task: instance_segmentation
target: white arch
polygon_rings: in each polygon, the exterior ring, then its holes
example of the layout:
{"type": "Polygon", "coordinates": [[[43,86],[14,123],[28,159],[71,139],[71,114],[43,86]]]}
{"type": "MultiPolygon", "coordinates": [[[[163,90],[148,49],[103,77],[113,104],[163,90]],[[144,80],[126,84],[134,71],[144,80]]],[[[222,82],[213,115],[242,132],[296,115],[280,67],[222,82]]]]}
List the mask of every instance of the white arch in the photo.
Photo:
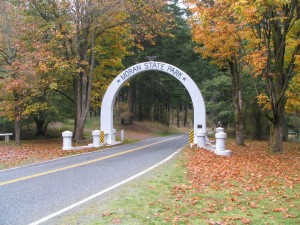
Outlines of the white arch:
{"type": "Polygon", "coordinates": [[[196,144],[197,140],[196,136],[197,130],[197,126],[201,125],[203,130],[206,131],[206,113],[204,101],[201,93],[199,89],[193,80],[184,72],[178,68],[172,65],[166,63],[153,61],[148,61],[150,62],[145,62],[134,65],[128,68],[119,74],[112,82],[109,86],[106,92],[102,101],[101,112],[101,126],[100,130],[105,132],[105,143],[110,144],[115,144],[115,136],[113,126],[113,107],[116,96],[123,84],[125,82],[136,75],[149,70],[161,71],[166,73],[174,77],[182,83],[188,91],[193,103],[194,111],[194,132],[195,136],[194,141],[196,144]]]}

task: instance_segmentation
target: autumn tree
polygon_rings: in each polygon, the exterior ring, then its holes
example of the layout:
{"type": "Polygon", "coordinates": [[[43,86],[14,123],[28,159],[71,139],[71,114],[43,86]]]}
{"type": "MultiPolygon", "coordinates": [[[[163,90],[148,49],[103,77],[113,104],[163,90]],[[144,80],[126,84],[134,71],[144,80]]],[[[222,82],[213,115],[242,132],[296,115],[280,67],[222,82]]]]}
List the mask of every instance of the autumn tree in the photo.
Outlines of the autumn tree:
{"type": "Polygon", "coordinates": [[[208,1],[188,0],[187,3],[192,13],[190,20],[192,27],[193,40],[199,45],[194,49],[204,57],[213,59],[215,63],[222,67],[227,67],[230,71],[232,83],[232,88],[233,104],[235,113],[236,135],[236,145],[244,145],[244,134],[243,89],[243,81],[242,76],[244,71],[243,58],[244,54],[243,49],[243,40],[240,23],[239,19],[235,17],[235,12],[231,7],[231,5],[234,1],[227,0],[223,1],[208,1]]]}
{"type": "Polygon", "coordinates": [[[291,115],[300,116],[300,73],[298,73],[291,81],[289,88],[286,93],[287,100],[286,109],[287,113],[291,115]]]}
{"type": "Polygon", "coordinates": [[[95,53],[95,57],[96,61],[94,71],[93,73],[94,79],[92,86],[91,106],[93,110],[98,110],[101,106],[102,98],[105,94],[106,90],[112,81],[124,68],[122,60],[127,56],[132,54],[130,50],[134,44],[134,40],[133,36],[128,28],[120,26],[107,30],[104,35],[100,36],[96,39],[95,53]]]}
{"type": "Polygon", "coordinates": [[[255,1],[246,3],[242,3],[236,8],[240,10],[241,22],[244,18],[247,22],[244,26],[248,28],[249,33],[248,38],[249,45],[248,49],[249,67],[253,76],[260,78],[265,82],[266,87],[266,91],[262,93],[258,96],[258,102],[264,110],[266,116],[271,123],[270,140],[270,149],[274,152],[278,152],[282,151],[282,144],[285,120],[285,108],[288,96],[290,102],[296,100],[296,96],[292,97],[291,92],[287,92],[290,86],[291,90],[296,90],[292,87],[298,82],[296,76],[299,72],[299,54],[300,44],[299,40],[300,34],[300,6],[298,0],[282,1],[284,0],[274,0],[272,1],[255,1]],[[291,84],[293,77],[295,78],[291,84]]]}
{"type": "Polygon", "coordinates": [[[44,102],[34,103],[33,101],[34,97],[38,95],[41,82],[37,74],[41,72],[48,66],[46,66],[49,54],[45,49],[43,44],[34,34],[37,27],[26,19],[25,6],[22,1],[6,1],[0,3],[0,59],[3,71],[2,75],[3,79],[0,88],[1,88],[1,92],[0,96],[1,100],[0,108],[1,116],[4,116],[14,121],[16,143],[20,145],[20,133],[21,119],[22,117],[30,114],[37,109],[45,107],[44,102]],[[31,28],[31,33],[27,33],[27,28],[31,28]]]}
{"type": "MultiPolygon", "coordinates": [[[[111,0],[99,1],[93,0],[57,1],[59,0],[45,1],[29,0],[31,10],[39,17],[43,18],[45,22],[45,26],[49,27],[51,42],[57,44],[54,49],[61,59],[66,64],[69,69],[67,74],[71,81],[74,89],[75,111],[75,128],[74,137],[77,141],[82,138],[84,125],[90,108],[92,86],[94,75],[94,69],[96,65],[95,50],[99,37],[105,35],[107,31],[121,27],[131,30],[137,29],[135,33],[148,39],[152,39],[154,33],[162,29],[165,18],[161,13],[161,9],[164,4],[164,0],[157,0],[149,2],[141,0],[133,1],[125,1],[111,0]]],[[[101,61],[96,63],[100,65],[101,61]]]]}
{"type": "MultiPolygon", "coordinates": [[[[271,124],[270,141],[270,147],[274,152],[278,152],[282,150],[282,142],[285,112],[285,106],[287,101],[286,96],[289,85],[293,77],[297,74],[296,65],[299,64],[299,26],[300,12],[298,0],[246,1],[233,1],[229,0],[219,1],[195,1],[191,0],[191,9],[194,13],[192,22],[194,30],[194,37],[196,41],[203,44],[198,49],[201,53],[210,57],[219,59],[218,61],[226,59],[229,64],[230,70],[234,78],[234,71],[252,75],[254,78],[263,80],[265,84],[265,92],[259,94],[257,98],[271,124]]],[[[234,94],[235,92],[235,82],[239,79],[235,79],[233,83],[234,94]]],[[[240,91],[233,96],[238,99],[237,94],[241,93],[240,91]]],[[[234,100],[236,107],[239,102],[234,100]]]]}

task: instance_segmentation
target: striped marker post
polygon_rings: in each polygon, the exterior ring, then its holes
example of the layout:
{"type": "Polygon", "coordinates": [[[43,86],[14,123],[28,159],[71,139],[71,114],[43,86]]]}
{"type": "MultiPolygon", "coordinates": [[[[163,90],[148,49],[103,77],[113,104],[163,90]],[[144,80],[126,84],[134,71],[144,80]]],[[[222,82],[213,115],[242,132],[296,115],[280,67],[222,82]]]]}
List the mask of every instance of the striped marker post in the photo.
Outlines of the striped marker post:
{"type": "Polygon", "coordinates": [[[103,144],[104,144],[104,140],[105,134],[104,136],[104,131],[101,131],[100,134],[100,143],[103,144]]]}
{"type": "Polygon", "coordinates": [[[194,144],[194,131],[192,131],[194,130],[190,131],[189,136],[189,141],[191,148],[194,144]]]}

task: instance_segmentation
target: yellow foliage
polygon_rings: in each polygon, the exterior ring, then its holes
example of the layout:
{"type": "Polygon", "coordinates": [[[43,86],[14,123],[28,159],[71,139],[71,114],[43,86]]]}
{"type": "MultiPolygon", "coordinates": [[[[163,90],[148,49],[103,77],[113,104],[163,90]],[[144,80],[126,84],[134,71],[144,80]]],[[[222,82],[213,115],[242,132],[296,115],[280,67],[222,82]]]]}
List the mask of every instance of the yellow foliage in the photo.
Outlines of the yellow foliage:
{"type": "Polygon", "coordinates": [[[300,115],[300,73],[298,73],[292,80],[292,82],[290,83],[288,91],[286,93],[287,101],[286,108],[287,113],[292,114],[300,115]]]}
{"type": "Polygon", "coordinates": [[[263,110],[271,110],[271,102],[269,98],[269,97],[264,94],[261,94],[256,97],[257,99],[258,104],[262,107],[263,110]]]}
{"type": "Polygon", "coordinates": [[[25,115],[29,115],[35,112],[39,111],[43,111],[49,108],[47,104],[48,103],[42,102],[37,102],[39,103],[35,103],[27,106],[26,109],[25,109],[23,114],[25,115]]]}

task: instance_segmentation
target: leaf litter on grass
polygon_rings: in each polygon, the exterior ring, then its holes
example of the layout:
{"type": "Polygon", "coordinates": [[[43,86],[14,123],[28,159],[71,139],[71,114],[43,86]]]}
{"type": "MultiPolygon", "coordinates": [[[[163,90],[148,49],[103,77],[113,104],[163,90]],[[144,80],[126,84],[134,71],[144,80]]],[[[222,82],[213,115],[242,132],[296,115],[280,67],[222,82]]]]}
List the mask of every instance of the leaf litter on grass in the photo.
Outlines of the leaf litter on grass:
{"type": "Polygon", "coordinates": [[[12,143],[6,143],[0,144],[0,169],[8,168],[33,163],[55,159],[61,157],[93,151],[98,149],[93,148],[78,150],[70,150],[66,151],[62,150],[62,140],[52,139],[46,139],[44,140],[37,140],[25,141],[19,146],[12,143]]]}
{"type": "Polygon", "coordinates": [[[263,224],[281,224],[300,224],[300,155],[299,144],[293,143],[285,143],[285,151],[281,154],[271,154],[268,150],[267,142],[250,142],[246,147],[236,147],[231,140],[228,144],[228,148],[233,151],[232,157],[217,156],[207,150],[194,147],[185,149],[185,165],[187,169],[186,183],[180,183],[174,184],[168,195],[165,195],[163,200],[158,201],[153,205],[164,210],[153,215],[160,218],[155,221],[168,222],[174,224],[263,224]]]}
{"type": "Polygon", "coordinates": [[[254,141],[243,147],[236,147],[231,140],[227,147],[233,151],[232,157],[224,157],[215,155],[203,149],[196,148],[187,150],[185,155],[187,160],[188,176],[188,180],[193,187],[193,191],[201,196],[210,196],[205,201],[215,204],[209,204],[201,211],[206,214],[210,214],[207,218],[217,218],[221,220],[221,224],[232,224],[233,221],[239,221],[233,223],[248,224],[259,224],[260,219],[264,218],[267,225],[269,220],[274,224],[300,224],[300,218],[300,155],[299,144],[295,143],[285,143],[285,149],[283,153],[279,154],[271,154],[268,150],[267,143],[254,141]],[[213,214],[219,214],[214,217],[213,214]]]}

